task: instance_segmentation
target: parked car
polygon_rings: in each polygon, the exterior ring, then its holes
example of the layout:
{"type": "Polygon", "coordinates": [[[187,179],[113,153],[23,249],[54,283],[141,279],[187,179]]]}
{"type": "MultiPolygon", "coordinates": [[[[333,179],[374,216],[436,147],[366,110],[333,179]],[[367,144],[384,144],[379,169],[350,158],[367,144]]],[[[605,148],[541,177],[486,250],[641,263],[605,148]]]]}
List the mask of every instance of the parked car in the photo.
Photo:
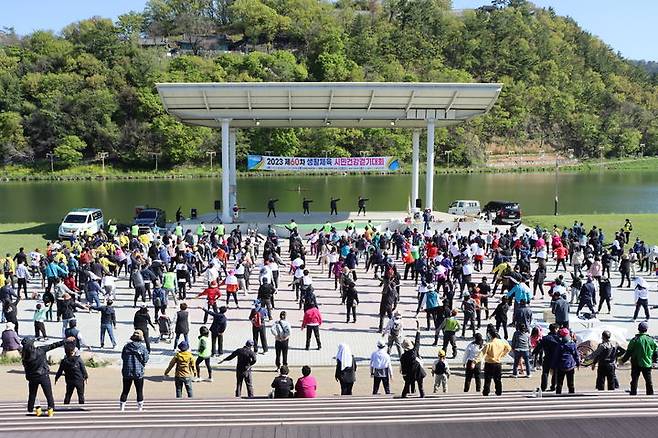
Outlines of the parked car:
{"type": "Polygon", "coordinates": [[[481,213],[480,205],[479,201],[475,200],[456,200],[451,203],[448,209],[449,214],[469,216],[477,216],[481,213]]]}
{"type": "Polygon", "coordinates": [[[519,204],[517,202],[507,201],[490,201],[484,206],[483,211],[490,219],[493,215],[492,223],[499,225],[516,225],[520,223],[522,214],[519,204]]]}
{"type": "Polygon", "coordinates": [[[81,208],[70,211],[65,217],[59,227],[58,232],[59,239],[65,239],[80,235],[84,233],[94,234],[103,229],[105,223],[102,211],[96,208],[81,208]]]}
{"type": "Polygon", "coordinates": [[[145,208],[139,210],[134,220],[134,224],[138,226],[140,232],[146,232],[155,226],[162,228],[166,228],[166,215],[164,210],[157,208],[145,208]]]}

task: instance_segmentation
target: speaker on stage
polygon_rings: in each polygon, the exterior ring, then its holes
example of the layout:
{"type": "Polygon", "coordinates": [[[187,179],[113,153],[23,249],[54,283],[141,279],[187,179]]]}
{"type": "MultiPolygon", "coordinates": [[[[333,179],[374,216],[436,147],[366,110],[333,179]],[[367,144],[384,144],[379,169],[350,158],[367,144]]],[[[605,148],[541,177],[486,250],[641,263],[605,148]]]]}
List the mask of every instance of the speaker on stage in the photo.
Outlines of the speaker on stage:
{"type": "Polygon", "coordinates": [[[214,208],[216,211],[221,210],[221,201],[219,200],[215,200],[214,203],[214,208]]]}
{"type": "Polygon", "coordinates": [[[418,197],[415,201],[415,207],[419,209],[422,208],[422,200],[419,198],[418,197]]]}

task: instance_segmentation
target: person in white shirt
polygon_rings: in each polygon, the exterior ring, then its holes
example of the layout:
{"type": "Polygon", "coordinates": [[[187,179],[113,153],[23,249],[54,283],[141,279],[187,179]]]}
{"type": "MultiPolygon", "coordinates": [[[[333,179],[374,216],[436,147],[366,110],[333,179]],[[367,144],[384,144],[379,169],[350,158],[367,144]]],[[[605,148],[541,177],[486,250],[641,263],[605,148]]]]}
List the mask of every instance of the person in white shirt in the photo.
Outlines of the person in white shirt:
{"type": "Polygon", "coordinates": [[[473,379],[475,380],[476,392],[481,392],[481,365],[482,357],[481,353],[484,344],[482,335],[480,333],[476,333],[473,341],[467,345],[464,353],[463,360],[465,371],[464,392],[469,392],[471,381],[473,379]]]}
{"type": "Polygon", "coordinates": [[[27,282],[31,277],[28,270],[23,262],[22,262],[17,265],[16,269],[17,287],[17,296],[20,296],[21,289],[23,289],[25,298],[27,301],[28,297],[27,286],[27,282]]]}
{"type": "Polygon", "coordinates": [[[385,349],[386,345],[381,339],[377,344],[377,350],[372,353],[370,359],[370,373],[373,378],[373,395],[377,395],[379,390],[380,383],[383,384],[384,390],[386,394],[390,394],[390,379],[392,379],[392,371],[390,355],[385,349]]]}
{"type": "Polygon", "coordinates": [[[636,321],[640,308],[644,308],[645,317],[645,321],[648,321],[650,318],[648,303],[648,284],[643,277],[635,277],[635,285],[636,283],[634,294],[636,307],[634,312],[633,321],[634,322],[636,321]]]}

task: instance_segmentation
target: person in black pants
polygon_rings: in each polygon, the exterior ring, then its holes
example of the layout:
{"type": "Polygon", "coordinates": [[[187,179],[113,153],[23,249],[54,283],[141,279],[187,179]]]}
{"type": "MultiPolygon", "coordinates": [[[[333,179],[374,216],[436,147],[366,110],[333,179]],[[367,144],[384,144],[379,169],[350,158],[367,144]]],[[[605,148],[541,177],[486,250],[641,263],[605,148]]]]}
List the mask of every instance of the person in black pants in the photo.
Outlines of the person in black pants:
{"type": "Polygon", "coordinates": [[[271,326],[271,331],[275,338],[275,364],[278,370],[283,365],[287,366],[288,364],[287,360],[291,330],[290,324],[286,320],[286,312],[282,311],[280,314],[280,319],[271,326]]]}
{"type": "Polygon", "coordinates": [[[305,197],[304,196],[302,204],[303,208],[303,215],[310,214],[310,210],[309,207],[313,200],[308,199],[305,197]]]}
{"type": "Polygon", "coordinates": [[[602,342],[598,345],[597,349],[584,360],[591,361],[593,369],[598,363],[596,383],[596,389],[600,391],[604,390],[604,385],[607,380],[607,390],[615,390],[616,377],[615,368],[616,370],[617,350],[616,345],[611,342],[610,343],[611,333],[606,330],[602,332],[602,342]]]}
{"type": "Polygon", "coordinates": [[[498,333],[502,326],[504,335],[504,339],[508,338],[507,324],[508,322],[508,313],[510,305],[512,298],[508,299],[503,296],[500,302],[492,314],[496,323],[495,328],[498,333]]]}
{"type": "Polygon", "coordinates": [[[149,326],[154,329],[156,328],[150,318],[147,307],[143,304],[138,310],[135,314],[134,319],[134,329],[138,330],[142,333],[143,341],[145,344],[147,350],[150,354],[150,347],[149,326]]]}
{"type": "Polygon", "coordinates": [[[611,299],[612,297],[611,284],[610,280],[606,278],[602,278],[599,284],[599,298],[598,313],[602,310],[604,303],[607,304],[608,312],[609,314],[611,311],[611,299]]]}
{"type": "Polygon", "coordinates": [[[275,206],[276,202],[278,202],[278,199],[271,199],[273,198],[269,199],[267,203],[268,211],[267,217],[270,217],[270,214],[274,214],[273,215],[276,219],[276,215],[275,206]]]}
{"type": "Polygon", "coordinates": [[[79,404],[85,404],[85,399],[84,395],[85,383],[89,377],[85,366],[80,356],[75,355],[75,343],[65,345],[66,356],[61,361],[55,377],[55,385],[63,373],[65,377],[66,387],[64,402],[65,405],[69,405],[74,389],[77,393],[79,404]]]}
{"type": "Polygon", "coordinates": [[[541,339],[535,349],[535,351],[541,349],[543,356],[541,381],[540,386],[542,391],[546,391],[548,387],[548,383],[549,375],[551,375],[550,387],[549,391],[554,391],[556,383],[556,371],[553,367],[553,362],[558,345],[559,339],[557,335],[557,331],[559,327],[556,323],[549,324],[549,333],[541,339]]]}
{"type": "Polygon", "coordinates": [[[638,332],[634,338],[629,342],[626,352],[620,360],[622,364],[630,359],[631,361],[631,372],[630,395],[637,395],[637,389],[640,375],[642,375],[645,381],[646,395],[653,395],[654,393],[651,374],[652,370],[652,365],[658,346],[652,336],[647,334],[648,328],[647,322],[641,322],[638,326],[638,332]]]}
{"type": "Polygon", "coordinates": [[[418,352],[420,345],[420,322],[416,319],[416,331],[415,340],[405,339],[402,343],[402,347],[405,351],[400,358],[400,366],[405,384],[401,396],[402,398],[406,398],[414,385],[418,385],[419,394],[422,399],[425,395],[423,385],[423,381],[426,375],[425,371],[418,360],[418,352]]]}
{"type": "Polygon", "coordinates": [[[331,197],[330,202],[330,215],[337,215],[337,202],[340,201],[340,198],[335,198],[331,197]]]}
{"type": "Polygon", "coordinates": [[[138,406],[138,411],[143,411],[143,402],[144,370],[149,358],[149,353],[144,344],[145,336],[141,330],[137,329],[134,332],[129,341],[124,347],[121,354],[122,362],[122,391],[120,397],[120,410],[124,412],[128,394],[133,384],[136,390],[136,398],[138,406]]]}
{"type": "Polygon", "coordinates": [[[246,385],[248,398],[253,398],[253,388],[251,371],[251,367],[256,363],[257,359],[256,354],[253,350],[253,340],[247,340],[245,346],[235,350],[228,356],[219,362],[220,364],[227,361],[237,358],[236,371],[236,387],[235,396],[240,398],[243,381],[246,385]]]}
{"type": "MultiPolygon", "coordinates": [[[[46,355],[47,352],[64,345],[64,340],[47,345],[34,347],[35,337],[28,336],[22,339],[22,345],[21,356],[29,391],[27,409],[30,414],[33,411],[38,388],[41,387],[47,401],[47,415],[51,417],[54,413],[54,401],[49,374],[50,372],[46,355]]],[[[40,406],[34,411],[37,416],[42,415],[42,410],[40,406]]]]}
{"type": "Polygon", "coordinates": [[[359,196],[358,201],[358,210],[357,217],[362,211],[365,217],[366,211],[366,201],[370,200],[368,199],[370,198],[364,198],[361,196],[359,196]]]}
{"type": "Polygon", "coordinates": [[[211,339],[211,354],[214,356],[219,356],[223,354],[223,335],[227,327],[227,319],[225,315],[228,307],[221,306],[218,313],[201,307],[199,307],[205,314],[214,317],[210,327],[211,339]]]}
{"type": "Polygon", "coordinates": [[[484,344],[482,335],[480,333],[476,333],[474,340],[466,348],[464,360],[465,360],[465,371],[464,392],[469,392],[471,383],[471,380],[475,380],[476,391],[479,393],[481,390],[481,360],[479,360],[479,356],[484,344]]]}
{"type": "Polygon", "coordinates": [[[357,367],[355,359],[350,350],[349,345],[340,342],[336,355],[336,364],[335,379],[340,383],[341,389],[341,395],[352,395],[352,389],[356,379],[356,371],[357,367]]]}
{"type": "Polygon", "coordinates": [[[346,306],[346,322],[349,323],[350,321],[350,313],[353,317],[353,323],[356,323],[356,308],[359,303],[358,293],[353,282],[349,282],[348,286],[344,289],[343,300],[346,306]]]}

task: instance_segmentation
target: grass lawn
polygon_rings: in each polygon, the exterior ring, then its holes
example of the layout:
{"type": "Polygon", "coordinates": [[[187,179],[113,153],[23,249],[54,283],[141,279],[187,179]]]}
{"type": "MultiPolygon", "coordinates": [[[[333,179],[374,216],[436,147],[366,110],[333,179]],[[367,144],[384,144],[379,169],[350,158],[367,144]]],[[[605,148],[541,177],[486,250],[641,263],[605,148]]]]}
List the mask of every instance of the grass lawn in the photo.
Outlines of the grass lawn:
{"type": "Polygon", "coordinates": [[[562,228],[566,226],[571,227],[576,220],[583,223],[587,232],[594,225],[604,230],[606,241],[611,241],[614,235],[614,232],[619,230],[623,225],[626,218],[630,219],[633,225],[633,231],[630,236],[633,242],[637,236],[651,244],[658,244],[658,214],[583,214],[581,215],[566,215],[554,216],[550,215],[540,216],[527,216],[523,218],[523,224],[533,226],[539,225],[542,227],[550,230],[555,224],[562,228]]]}
{"type": "Polygon", "coordinates": [[[9,223],[5,224],[0,224],[0,257],[2,257],[7,253],[15,254],[20,247],[24,247],[27,253],[35,248],[45,249],[46,245],[46,239],[53,239],[57,237],[58,224],[40,223],[9,223]]]}

